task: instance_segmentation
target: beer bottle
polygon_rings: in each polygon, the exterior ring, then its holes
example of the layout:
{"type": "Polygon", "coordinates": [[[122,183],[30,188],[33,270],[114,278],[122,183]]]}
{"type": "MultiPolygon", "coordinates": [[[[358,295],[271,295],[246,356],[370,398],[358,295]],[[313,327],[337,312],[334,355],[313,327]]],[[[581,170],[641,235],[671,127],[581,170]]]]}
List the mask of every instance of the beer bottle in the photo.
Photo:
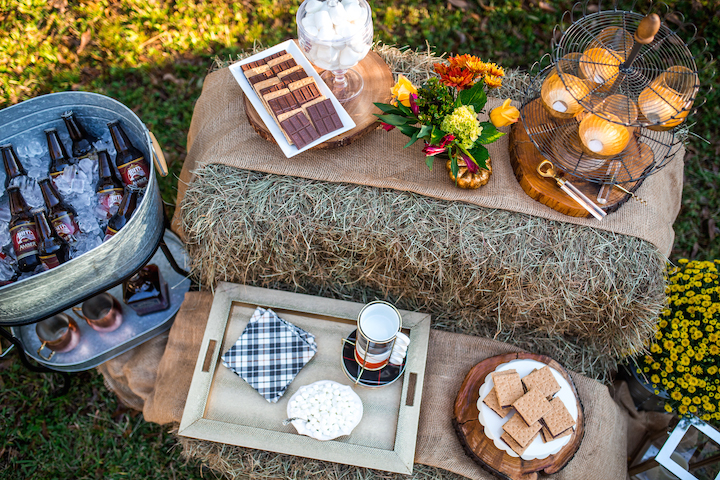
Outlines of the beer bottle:
{"type": "Polygon", "coordinates": [[[88,134],[76,117],[73,111],[69,111],[62,114],[61,116],[66,126],[72,142],[71,152],[74,158],[79,160],[88,156],[94,151],[94,146],[88,134]]]}
{"type": "Polygon", "coordinates": [[[123,287],[123,295],[124,303],[130,307],[139,315],[144,315],[167,309],[169,305],[168,287],[167,282],[164,281],[157,265],[151,264],[143,267],[129,279],[124,282],[123,287]]]}
{"type": "Polygon", "coordinates": [[[64,201],[48,177],[38,182],[48,214],[47,217],[56,233],[66,242],[71,245],[77,242],[78,236],[81,231],[77,223],[77,214],[75,209],[64,201]]]}
{"type": "Polygon", "coordinates": [[[138,204],[140,188],[130,185],[126,185],[123,194],[123,198],[118,208],[118,210],[110,219],[106,228],[105,236],[103,241],[107,241],[118,232],[121,228],[125,226],[130,219],[138,204]]]}
{"type": "Polygon", "coordinates": [[[26,171],[20,162],[11,144],[0,145],[0,150],[6,174],[5,183],[5,189],[15,182],[13,182],[15,178],[19,178],[23,176],[28,176],[26,171]]]}
{"type": "Polygon", "coordinates": [[[108,219],[114,214],[122,200],[123,196],[123,183],[117,176],[111,163],[110,158],[106,150],[101,150],[97,152],[99,169],[99,179],[96,188],[97,197],[100,209],[106,214],[105,219],[108,219]]]}
{"type": "Polygon", "coordinates": [[[7,190],[9,198],[11,217],[9,225],[9,230],[11,235],[13,247],[16,257],[18,269],[23,272],[32,272],[41,264],[38,255],[38,246],[35,222],[30,215],[30,210],[23,197],[18,186],[10,186],[7,190]]]}
{"type": "Polygon", "coordinates": [[[119,172],[125,185],[132,185],[137,187],[144,188],[149,183],[150,167],[143,153],[138,149],[132,145],[127,135],[121,127],[119,120],[107,123],[117,153],[115,161],[119,172]]]}
{"type": "Polygon", "coordinates": [[[49,168],[49,174],[54,183],[56,178],[63,173],[64,169],[75,162],[69,156],[64,146],[60,140],[57,130],[52,128],[45,130],[48,146],[49,153],[51,160],[49,168]]]}
{"type": "Polygon", "coordinates": [[[69,249],[67,243],[61,239],[55,231],[51,229],[43,209],[34,211],[34,218],[37,229],[38,237],[38,256],[46,271],[52,269],[69,260],[69,249]]]}

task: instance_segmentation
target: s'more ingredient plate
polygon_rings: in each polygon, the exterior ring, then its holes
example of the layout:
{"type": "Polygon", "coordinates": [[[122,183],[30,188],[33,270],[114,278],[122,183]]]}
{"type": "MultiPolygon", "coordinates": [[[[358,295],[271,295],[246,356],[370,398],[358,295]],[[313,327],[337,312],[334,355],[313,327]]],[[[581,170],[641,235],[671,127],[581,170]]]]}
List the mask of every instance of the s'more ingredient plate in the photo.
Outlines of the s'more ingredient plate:
{"type": "Polygon", "coordinates": [[[489,358],[474,366],[465,378],[457,396],[454,407],[453,422],[456,432],[468,455],[485,468],[511,478],[534,479],[540,471],[550,475],[559,471],[573,458],[584,436],[584,417],[581,403],[571,377],[561,365],[548,357],[527,353],[514,353],[489,358]]]}
{"type": "Polygon", "coordinates": [[[264,124],[288,159],[355,127],[354,121],[331,92],[294,41],[290,40],[265,50],[234,64],[229,67],[231,72],[264,124]]]}

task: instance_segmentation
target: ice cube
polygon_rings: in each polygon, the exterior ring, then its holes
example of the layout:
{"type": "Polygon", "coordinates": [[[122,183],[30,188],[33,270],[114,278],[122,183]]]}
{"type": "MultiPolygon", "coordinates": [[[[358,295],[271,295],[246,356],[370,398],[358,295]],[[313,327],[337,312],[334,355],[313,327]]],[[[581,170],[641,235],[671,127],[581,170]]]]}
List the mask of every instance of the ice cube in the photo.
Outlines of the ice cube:
{"type": "Polygon", "coordinates": [[[47,168],[43,167],[34,166],[27,169],[28,176],[34,179],[41,179],[47,176],[47,168]]]}
{"type": "Polygon", "coordinates": [[[6,223],[10,221],[11,217],[9,206],[9,200],[7,196],[0,196],[0,222],[4,222],[6,223]]]}
{"type": "Polygon", "coordinates": [[[11,241],[11,236],[9,230],[9,226],[7,222],[0,221],[0,248],[10,243],[11,241]]]}
{"type": "Polygon", "coordinates": [[[42,144],[39,140],[31,140],[26,143],[27,147],[27,156],[29,157],[38,156],[42,155],[45,151],[47,147],[42,144]]]}
{"type": "Polygon", "coordinates": [[[34,179],[26,177],[20,182],[21,193],[27,204],[32,208],[44,206],[44,201],[40,187],[34,179]]]}
{"type": "Polygon", "coordinates": [[[102,243],[101,239],[97,234],[87,233],[81,233],[78,237],[78,241],[73,247],[71,253],[72,258],[75,258],[93,249],[102,243]]]}

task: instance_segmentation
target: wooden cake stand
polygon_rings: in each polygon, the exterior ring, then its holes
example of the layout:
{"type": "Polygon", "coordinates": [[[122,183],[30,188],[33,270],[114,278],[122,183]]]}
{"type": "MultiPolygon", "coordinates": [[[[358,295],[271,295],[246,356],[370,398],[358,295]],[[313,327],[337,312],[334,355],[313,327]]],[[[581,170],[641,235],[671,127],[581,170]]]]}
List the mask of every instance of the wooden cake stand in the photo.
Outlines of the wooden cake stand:
{"type": "Polygon", "coordinates": [[[514,480],[536,480],[538,476],[537,472],[542,471],[547,474],[557,473],[572,459],[579,447],[584,435],[584,413],[574,383],[565,369],[555,361],[548,357],[529,353],[512,353],[488,358],[472,368],[465,378],[456,398],[452,422],[458,436],[466,452],[474,461],[493,474],[514,480]],[[487,375],[500,365],[517,359],[529,359],[538,361],[547,365],[559,372],[567,381],[571,387],[577,400],[578,416],[574,432],[570,440],[559,452],[544,459],[526,460],[508,455],[505,451],[499,450],[484,433],[484,427],[479,421],[477,404],[480,389],[487,375]]]}
{"type": "MultiPolygon", "coordinates": [[[[536,169],[541,162],[546,159],[531,140],[521,119],[512,126],[509,139],[509,147],[510,159],[515,175],[523,190],[533,199],[553,209],[569,216],[578,217],[591,217],[591,214],[561,190],[553,179],[540,176],[536,169]]],[[[635,136],[631,136],[631,140],[626,150],[626,162],[632,162],[638,165],[651,165],[653,160],[653,153],[648,145],[638,142],[635,136]]],[[[608,213],[612,213],[631,197],[617,188],[612,188],[607,203],[599,206],[608,213]]],[[[568,175],[568,180],[588,197],[594,201],[598,194],[600,185],[568,175]]],[[[541,103],[541,99],[537,99],[522,107],[538,110],[529,114],[541,115],[544,108],[541,103]]],[[[624,187],[631,191],[635,191],[640,185],[642,181],[623,183],[624,187]]],[[[547,123],[553,123],[552,119],[548,116],[547,123]]],[[[559,169],[561,165],[554,165],[559,169]]]]}
{"type": "MultiPolygon", "coordinates": [[[[388,103],[391,98],[391,90],[395,82],[389,67],[377,53],[371,50],[365,58],[357,65],[353,69],[362,76],[364,83],[364,88],[357,97],[342,105],[355,123],[356,127],[314,147],[311,149],[325,149],[336,148],[348,145],[368,133],[378,128],[380,124],[373,114],[382,112],[372,103],[388,103]]],[[[247,118],[254,129],[261,137],[269,141],[276,142],[247,97],[245,97],[244,101],[247,118]]],[[[325,71],[316,67],[318,73],[325,71]]]]}

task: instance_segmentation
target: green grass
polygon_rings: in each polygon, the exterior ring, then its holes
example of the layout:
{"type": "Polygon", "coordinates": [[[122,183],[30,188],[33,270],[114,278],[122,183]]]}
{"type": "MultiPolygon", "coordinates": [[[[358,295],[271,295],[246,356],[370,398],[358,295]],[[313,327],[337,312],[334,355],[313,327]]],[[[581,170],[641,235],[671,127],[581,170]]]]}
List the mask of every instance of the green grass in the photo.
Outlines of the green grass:
{"type": "MultiPolygon", "coordinates": [[[[215,55],[226,58],[258,43],[268,46],[296,36],[294,18],[299,3],[282,0],[205,1],[87,0],[0,0],[0,109],[46,93],[69,90],[85,90],[112,96],[134,110],[157,136],[168,158],[171,174],[160,182],[164,200],[174,203],[176,183],[185,155],[185,144],[194,102],[200,94],[203,79],[215,55]]],[[[201,478],[202,470],[197,463],[185,464],[166,428],[144,422],[141,415],[123,411],[94,371],[75,375],[71,394],[56,399],[58,376],[28,373],[13,358],[0,361],[0,478],[79,479],[150,478],[201,478]]],[[[527,68],[550,50],[552,30],[572,1],[502,0],[398,1],[372,0],[377,40],[399,46],[424,47],[427,42],[439,52],[472,53],[507,67],[527,68]]],[[[708,98],[700,113],[692,118],[694,133],[712,143],[692,137],[688,146],[682,207],[675,225],[676,239],[671,261],[682,257],[704,259],[720,258],[720,205],[718,190],[720,183],[720,145],[715,137],[720,130],[720,80],[705,75],[703,92],[708,98]]],[[[683,13],[709,42],[713,56],[719,55],[720,23],[714,0],[668,0],[670,7],[683,13]]]]}

